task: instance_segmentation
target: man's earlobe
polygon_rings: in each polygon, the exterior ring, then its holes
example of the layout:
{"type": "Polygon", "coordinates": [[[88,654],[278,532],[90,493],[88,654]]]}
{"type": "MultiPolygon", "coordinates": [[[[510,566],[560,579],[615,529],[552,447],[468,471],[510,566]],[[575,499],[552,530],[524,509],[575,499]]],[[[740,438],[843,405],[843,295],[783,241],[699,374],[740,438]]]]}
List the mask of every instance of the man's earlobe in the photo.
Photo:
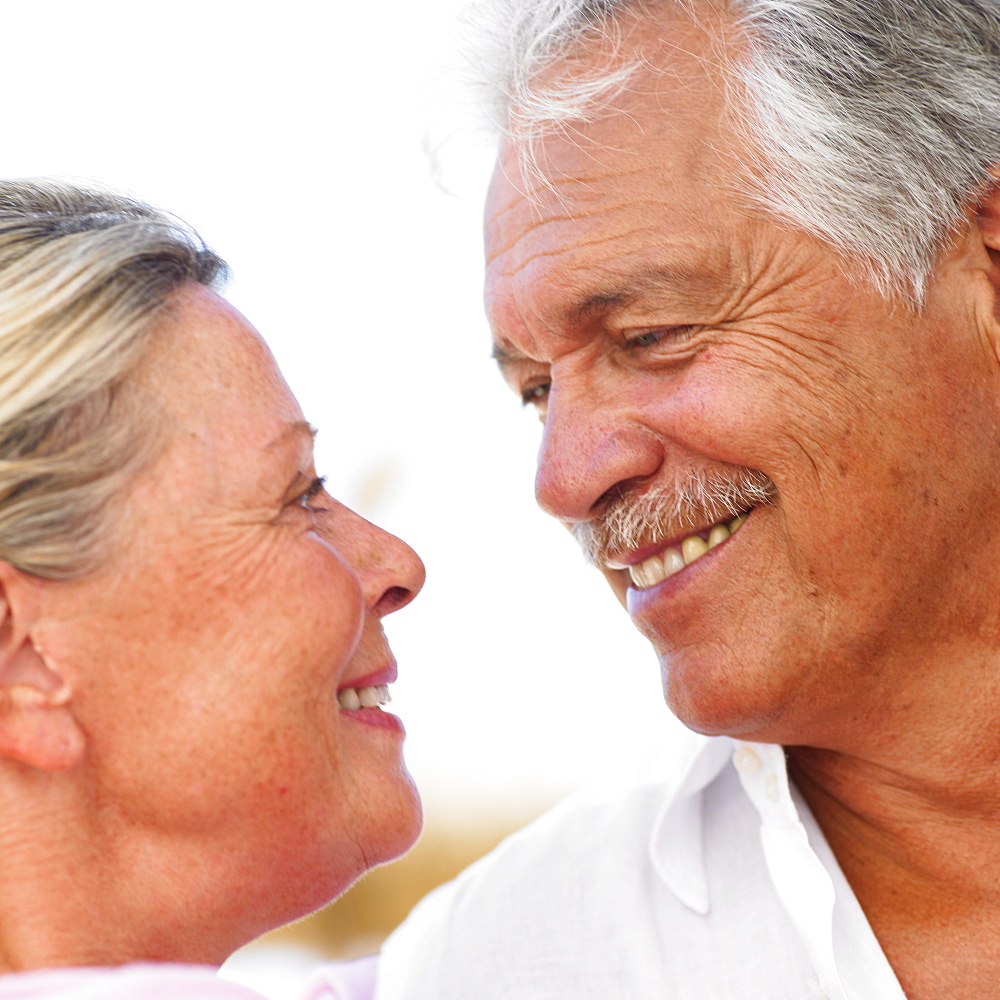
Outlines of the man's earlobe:
{"type": "Polygon", "coordinates": [[[33,595],[37,583],[6,563],[0,561],[0,757],[44,770],[65,770],[74,767],[84,752],[84,737],[73,715],[71,691],[65,680],[37,648],[32,634],[35,606],[33,595]]]}
{"type": "Polygon", "coordinates": [[[991,279],[996,287],[1000,290],[1000,166],[990,171],[993,182],[981,198],[978,208],[978,226],[981,237],[992,262],[991,279]]]}

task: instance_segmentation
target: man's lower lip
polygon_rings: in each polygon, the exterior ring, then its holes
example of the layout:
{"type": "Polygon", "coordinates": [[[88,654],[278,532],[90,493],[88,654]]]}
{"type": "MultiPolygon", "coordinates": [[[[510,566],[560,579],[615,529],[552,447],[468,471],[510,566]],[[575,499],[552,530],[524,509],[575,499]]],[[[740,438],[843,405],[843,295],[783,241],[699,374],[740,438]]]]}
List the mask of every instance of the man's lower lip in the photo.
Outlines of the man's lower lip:
{"type": "MultiPolygon", "coordinates": [[[[669,569],[666,576],[654,583],[643,586],[637,576],[647,576],[642,565],[629,571],[628,591],[639,593],[657,591],[672,579],[688,576],[696,564],[711,560],[719,550],[728,546],[732,538],[750,516],[751,511],[729,522],[725,522],[712,528],[708,542],[700,536],[685,539],[684,546],[670,545],[663,552],[664,560],[668,555],[673,563],[680,563],[680,568],[669,569]],[[700,544],[701,548],[696,550],[693,557],[689,556],[686,549],[689,540],[700,544]],[[717,542],[710,537],[718,529],[723,530],[723,539],[717,542]],[[684,555],[680,555],[683,547],[684,555]]],[[[660,573],[664,570],[660,568],[654,572],[660,573]]],[[[660,560],[653,558],[651,562],[660,560]]]]}
{"type": "MultiPolygon", "coordinates": [[[[683,570],[671,576],[648,588],[639,588],[630,584],[626,592],[626,606],[630,615],[634,617],[646,604],[669,597],[671,593],[679,590],[695,577],[698,573],[711,565],[711,561],[704,557],[683,570]],[[705,565],[699,566],[704,561],[705,565]]],[[[715,555],[714,551],[707,555],[715,555]]]]}
{"type": "Polygon", "coordinates": [[[626,607],[630,616],[635,618],[650,605],[671,597],[692,582],[703,572],[711,568],[722,553],[729,549],[735,537],[734,536],[709,551],[683,569],[648,588],[639,588],[630,583],[626,591],[626,607]]]}
{"type": "Polygon", "coordinates": [[[368,726],[390,730],[405,735],[405,729],[402,722],[396,715],[376,708],[370,709],[363,708],[354,710],[340,709],[341,715],[368,726]]]}

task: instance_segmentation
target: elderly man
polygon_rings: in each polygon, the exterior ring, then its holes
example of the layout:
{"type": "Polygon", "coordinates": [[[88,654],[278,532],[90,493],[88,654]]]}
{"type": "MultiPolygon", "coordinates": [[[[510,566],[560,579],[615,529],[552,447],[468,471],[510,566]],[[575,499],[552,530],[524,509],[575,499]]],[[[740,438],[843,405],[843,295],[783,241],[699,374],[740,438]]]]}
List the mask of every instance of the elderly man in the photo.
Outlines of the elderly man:
{"type": "Polygon", "coordinates": [[[386,947],[380,998],[768,998],[1000,997],[1000,341],[1000,4],[995,0],[522,0],[504,5],[503,146],[487,209],[487,303],[503,377],[545,424],[536,485],[539,504],[574,531],[659,655],[667,704],[693,731],[690,746],[607,789],[570,801],[426,902],[386,947]]]}

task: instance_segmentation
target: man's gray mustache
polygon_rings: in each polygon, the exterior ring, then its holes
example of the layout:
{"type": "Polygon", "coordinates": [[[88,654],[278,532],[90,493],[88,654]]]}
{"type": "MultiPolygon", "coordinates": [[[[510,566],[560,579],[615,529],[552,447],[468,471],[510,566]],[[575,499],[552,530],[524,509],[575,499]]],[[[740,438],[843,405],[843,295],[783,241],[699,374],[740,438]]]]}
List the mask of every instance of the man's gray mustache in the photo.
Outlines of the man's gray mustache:
{"type": "Polygon", "coordinates": [[[600,515],[589,521],[573,524],[570,529],[583,550],[588,561],[597,566],[603,566],[608,557],[674,537],[691,529],[699,530],[713,524],[731,519],[755,506],[773,502],[776,496],[776,488],[768,476],[757,470],[733,466],[727,469],[706,474],[691,472],[678,477],[675,483],[641,491],[629,490],[614,498],[600,515]]]}

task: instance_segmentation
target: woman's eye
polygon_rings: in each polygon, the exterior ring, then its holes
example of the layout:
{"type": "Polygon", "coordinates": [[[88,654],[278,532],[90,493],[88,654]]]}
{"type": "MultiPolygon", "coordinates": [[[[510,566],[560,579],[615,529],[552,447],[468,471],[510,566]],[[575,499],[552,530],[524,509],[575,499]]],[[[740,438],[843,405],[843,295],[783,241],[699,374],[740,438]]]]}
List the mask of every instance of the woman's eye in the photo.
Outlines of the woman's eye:
{"type": "Polygon", "coordinates": [[[317,477],[312,479],[306,490],[296,498],[296,504],[301,507],[313,513],[323,513],[327,508],[316,506],[312,501],[323,491],[325,483],[325,477],[317,477]]]}
{"type": "Polygon", "coordinates": [[[525,387],[521,392],[521,398],[523,406],[533,405],[537,405],[544,402],[548,395],[550,388],[550,382],[541,382],[525,387]]]}

